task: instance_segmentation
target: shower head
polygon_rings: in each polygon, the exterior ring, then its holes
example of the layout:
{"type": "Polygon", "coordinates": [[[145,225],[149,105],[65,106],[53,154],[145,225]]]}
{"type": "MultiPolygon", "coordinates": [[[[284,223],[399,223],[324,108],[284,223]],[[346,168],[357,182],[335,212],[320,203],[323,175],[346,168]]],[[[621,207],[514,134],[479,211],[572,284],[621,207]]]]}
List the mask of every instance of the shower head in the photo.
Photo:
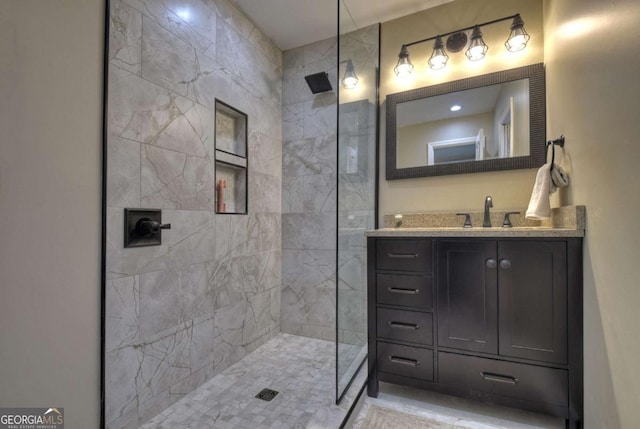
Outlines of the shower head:
{"type": "Polygon", "coordinates": [[[332,90],[332,87],[326,72],[320,72],[314,74],[305,76],[306,81],[313,94],[315,94],[330,91],[332,90]]]}

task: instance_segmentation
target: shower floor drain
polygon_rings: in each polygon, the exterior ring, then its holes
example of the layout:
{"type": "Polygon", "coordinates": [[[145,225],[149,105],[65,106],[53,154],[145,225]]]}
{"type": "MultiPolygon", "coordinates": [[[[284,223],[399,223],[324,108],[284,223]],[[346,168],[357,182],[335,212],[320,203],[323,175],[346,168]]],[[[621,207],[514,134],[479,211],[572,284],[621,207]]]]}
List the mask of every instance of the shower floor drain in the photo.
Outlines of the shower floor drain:
{"type": "Polygon", "coordinates": [[[269,389],[265,388],[256,395],[255,397],[262,400],[267,401],[271,401],[279,392],[269,389]]]}

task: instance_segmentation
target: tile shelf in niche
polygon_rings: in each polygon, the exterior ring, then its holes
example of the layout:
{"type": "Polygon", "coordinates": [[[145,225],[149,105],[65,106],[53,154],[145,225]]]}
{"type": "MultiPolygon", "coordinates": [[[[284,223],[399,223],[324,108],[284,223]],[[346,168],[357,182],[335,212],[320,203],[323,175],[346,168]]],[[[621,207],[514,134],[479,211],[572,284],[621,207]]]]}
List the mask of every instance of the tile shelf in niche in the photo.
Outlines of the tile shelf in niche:
{"type": "Polygon", "coordinates": [[[240,168],[247,168],[247,159],[243,157],[238,156],[234,154],[226,152],[220,150],[216,150],[216,162],[231,165],[240,168]]]}
{"type": "Polygon", "coordinates": [[[216,214],[247,214],[248,199],[247,186],[248,163],[247,158],[247,115],[223,102],[216,100],[215,107],[215,152],[216,184],[215,190],[216,194],[216,214]]]}

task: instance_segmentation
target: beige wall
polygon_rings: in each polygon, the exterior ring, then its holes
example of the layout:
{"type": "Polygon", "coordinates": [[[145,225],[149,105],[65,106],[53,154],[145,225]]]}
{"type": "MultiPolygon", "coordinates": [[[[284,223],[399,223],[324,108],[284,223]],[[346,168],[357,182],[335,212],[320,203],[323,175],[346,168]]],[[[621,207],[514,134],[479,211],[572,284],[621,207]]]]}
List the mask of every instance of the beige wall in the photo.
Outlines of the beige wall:
{"type": "Polygon", "coordinates": [[[584,286],[585,336],[585,409],[587,429],[637,428],[640,420],[640,338],[638,334],[640,293],[637,266],[640,259],[640,193],[636,175],[640,158],[640,128],[638,124],[640,84],[640,2],[632,0],[545,0],[545,60],[547,68],[548,135],[565,134],[572,161],[572,183],[560,196],[562,204],[585,204],[587,208],[587,234],[585,242],[584,286]]]}
{"type": "MultiPolygon", "coordinates": [[[[382,24],[381,41],[381,103],[385,100],[387,94],[535,63],[543,62],[544,38],[542,28],[542,0],[458,0],[429,10],[382,24]],[[474,63],[468,61],[462,52],[451,54],[446,69],[431,72],[426,64],[432,48],[432,43],[428,42],[410,47],[411,60],[415,67],[409,79],[398,79],[393,71],[401,44],[510,15],[520,13],[531,38],[527,48],[519,53],[508,53],[504,47],[511,21],[506,21],[483,28],[484,40],[490,46],[485,60],[474,63]]],[[[451,210],[482,210],[485,195],[493,195],[494,207],[502,209],[526,209],[537,171],[532,169],[388,181],[384,178],[385,164],[384,148],[385,136],[385,126],[382,122],[381,129],[379,208],[379,220],[382,225],[382,215],[398,212],[440,211],[451,210]]],[[[383,121],[385,104],[381,116],[383,121]]]]}
{"type": "MultiPolygon", "coordinates": [[[[637,309],[640,293],[635,266],[640,258],[640,221],[640,192],[634,174],[640,161],[640,127],[636,124],[640,108],[640,81],[637,76],[640,66],[640,3],[634,0],[544,0],[544,61],[546,65],[548,137],[565,136],[571,161],[571,185],[554,196],[553,205],[582,204],[587,205],[587,234],[584,247],[585,399],[585,429],[615,429],[636,427],[640,417],[638,402],[640,395],[640,341],[637,330],[640,325],[640,314],[637,309]]],[[[380,215],[396,212],[480,209],[484,195],[493,195],[496,208],[526,208],[535,176],[535,170],[516,171],[392,181],[380,180],[380,215]]],[[[419,38],[418,30],[397,20],[383,25],[382,84],[386,95],[406,88],[389,87],[390,71],[395,61],[388,58],[390,45],[395,58],[401,39],[398,33],[407,32],[406,41],[419,38]]],[[[473,2],[460,0],[440,8],[451,8],[449,14],[425,17],[425,22],[456,28],[464,25],[457,12],[469,17],[494,8],[496,15],[509,14],[511,10],[502,11],[502,2],[482,2],[483,6],[463,7],[473,2]]],[[[528,31],[532,34],[529,16],[520,9],[528,31]]],[[[448,29],[438,27],[423,37],[448,29]]],[[[538,54],[533,62],[542,61],[538,54]]],[[[420,86],[428,83],[423,77],[420,86]]],[[[533,33],[531,44],[537,39],[533,33]]],[[[380,166],[384,172],[384,158],[380,166]]]]}
{"type": "Polygon", "coordinates": [[[67,428],[97,428],[99,420],[100,321],[100,186],[102,45],[104,5],[102,0],[22,0],[0,1],[0,171],[0,407],[64,407],[67,428]]]}

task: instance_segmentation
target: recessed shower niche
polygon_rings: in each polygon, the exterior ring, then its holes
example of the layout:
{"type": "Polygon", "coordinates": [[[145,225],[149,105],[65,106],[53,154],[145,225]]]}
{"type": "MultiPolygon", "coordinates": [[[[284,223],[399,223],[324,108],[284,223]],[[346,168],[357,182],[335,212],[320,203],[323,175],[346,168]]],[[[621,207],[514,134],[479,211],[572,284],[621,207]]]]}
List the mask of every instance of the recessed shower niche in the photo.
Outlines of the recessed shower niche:
{"type": "Polygon", "coordinates": [[[219,100],[215,100],[215,171],[216,213],[221,214],[247,214],[247,170],[248,166],[247,145],[247,115],[219,100]]]}

